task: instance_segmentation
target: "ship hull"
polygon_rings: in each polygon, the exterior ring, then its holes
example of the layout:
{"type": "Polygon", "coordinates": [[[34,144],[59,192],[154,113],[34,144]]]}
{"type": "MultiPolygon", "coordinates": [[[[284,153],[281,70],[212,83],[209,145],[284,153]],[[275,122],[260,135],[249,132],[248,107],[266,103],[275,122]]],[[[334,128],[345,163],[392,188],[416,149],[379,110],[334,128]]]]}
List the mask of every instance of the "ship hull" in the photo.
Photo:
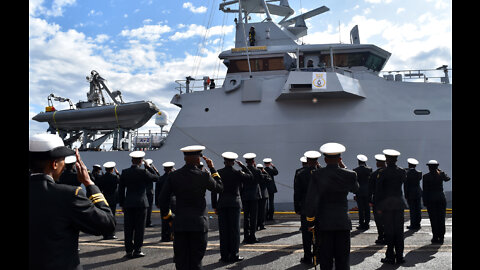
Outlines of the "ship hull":
{"type": "Polygon", "coordinates": [[[120,128],[127,129],[135,129],[144,125],[159,109],[153,103],[145,101],[124,103],[117,105],[110,105],[72,110],[64,110],[52,112],[44,112],[36,115],[31,119],[41,122],[48,122],[52,128],[64,131],[95,130],[108,130],[120,128]]]}
{"type": "MultiPolygon", "coordinates": [[[[369,158],[366,164],[376,169],[374,155],[387,148],[395,149],[401,152],[397,165],[401,167],[407,167],[407,158],[414,157],[421,163],[416,167],[424,173],[428,171],[425,164],[431,159],[438,160],[441,168],[452,178],[452,160],[451,85],[396,82],[390,82],[375,76],[358,81],[364,94],[362,98],[320,98],[313,100],[277,100],[286,81],[286,75],[272,75],[261,78],[262,92],[261,100],[257,102],[242,102],[242,87],[235,91],[227,93],[221,88],[177,96],[172,102],[182,107],[162,147],[154,151],[147,151],[146,157],[153,159],[156,166],[160,167],[163,162],[174,161],[177,169],[184,165],[181,147],[193,144],[206,145],[204,155],[212,159],[217,169],[223,167],[222,152],[233,151],[238,153],[243,163],[243,153],[252,152],[257,154],[256,162],[261,164],[263,158],[270,157],[280,173],[275,178],[278,190],[274,200],[278,203],[293,203],[293,182],[295,170],[301,167],[299,159],[306,150],[318,150],[321,145],[328,142],[336,142],[344,144],[347,150],[342,155],[342,159],[350,170],[358,166],[356,156],[361,153],[369,158]],[[417,115],[413,112],[418,109],[430,111],[429,115],[417,115]]],[[[119,170],[130,166],[130,160],[127,152],[84,152],[88,165],[114,160],[119,170]]],[[[451,181],[445,184],[445,191],[451,191],[451,181]]],[[[325,165],[322,156],[319,164],[325,165]]]]}

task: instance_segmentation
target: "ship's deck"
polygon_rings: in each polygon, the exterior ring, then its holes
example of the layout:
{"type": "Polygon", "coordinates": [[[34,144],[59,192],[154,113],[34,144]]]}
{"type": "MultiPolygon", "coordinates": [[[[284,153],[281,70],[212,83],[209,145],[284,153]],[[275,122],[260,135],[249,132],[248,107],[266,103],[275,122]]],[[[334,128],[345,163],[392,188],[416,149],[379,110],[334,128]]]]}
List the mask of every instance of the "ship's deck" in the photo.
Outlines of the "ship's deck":
{"type": "MultiPolygon", "coordinates": [[[[299,216],[294,214],[276,213],[274,222],[268,222],[265,229],[256,233],[260,243],[240,245],[240,256],[246,257],[243,261],[229,264],[220,262],[218,223],[216,215],[211,214],[207,250],[202,262],[205,270],[214,269],[304,269],[312,268],[298,262],[303,255],[299,216]]],[[[404,255],[406,263],[399,265],[389,265],[380,263],[380,259],[385,257],[386,246],[373,243],[377,237],[377,230],[372,216],[370,223],[370,229],[366,231],[357,231],[358,217],[356,213],[349,214],[352,220],[350,265],[352,269],[398,269],[415,267],[415,269],[452,269],[452,216],[451,211],[447,212],[445,241],[443,245],[431,244],[430,240],[432,236],[430,222],[426,212],[422,213],[421,229],[415,232],[407,230],[406,226],[410,224],[408,211],[405,215],[405,248],[404,255]]],[[[101,236],[93,236],[81,233],[79,238],[80,258],[81,263],[85,269],[139,269],[150,268],[175,269],[173,261],[173,242],[160,242],[161,233],[160,216],[158,212],[153,212],[152,217],[154,227],[146,228],[142,251],[147,255],[143,258],[125,259],[123,226],[123,215],[117,213],[117,240],[103,240],[101,236]]],[[[244,240],[242,227],[240,241],[244,240]]]]}

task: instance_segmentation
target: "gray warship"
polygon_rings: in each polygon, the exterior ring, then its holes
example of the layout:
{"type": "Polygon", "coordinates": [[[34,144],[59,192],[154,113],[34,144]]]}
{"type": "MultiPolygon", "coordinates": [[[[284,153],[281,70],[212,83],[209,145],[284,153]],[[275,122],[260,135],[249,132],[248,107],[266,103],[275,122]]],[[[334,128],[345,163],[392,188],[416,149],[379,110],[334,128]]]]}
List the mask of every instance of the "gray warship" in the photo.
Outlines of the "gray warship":
{"type": "MultiPolygon", "coordinates": [[[[293,180],[295,170],[301,166],[300,157],[308,150],[318,150],[321,145],[328,142],[337,142],[345,145],[347,150],[342,157],[349,170],[357,166],[356,155],[363,154],[369,158],[367,164],[375,169],[374,155],[387,148],[395,149],[401,152],[398,163],[402,168],[407,166],[407,158],[414,157],[421,163],[416,167],[425,173],[429,170],[425,165],[430,158],[438,160],[441,169],[452,177],[452,87],[448,73],[451,69],[445,66],[430,70],[382,71],[392,53],[375,45],[360,43],[359,26],[355,26],[350,33],[351,39],[350,44],[335,43],[329,44],[302,44],[300,38],[308,34],[305,20],[329,11],[329,7],[323,6],[291,18],[294,13],[287,0],[274,1],[256,0],[234,0],[220,3],[219,11],[237,14],[236,25],[235,47],[222,52],[219,56],[228,69],[222,83],[213,89],[206,88],[198,91],[190,85],[195,79],[185,74],[186,80],[177,80],[178,92],[170,102],[181,108],[161,146],[153,150],[146,150],[146,158],[151,158],[157,166],[167,161],[175,161],[177,169],[184,165],[183,156],[179,149],[188,145],[206,145],[204,155],[212,159],[217,168],[223,167],[222,152],[229,151],[237,152],[240,156],[248,152],[257,153],[256,163],[262,163],[263,158],[271,157],[280,174],[275,178],[278,190],[275,197],[276,203],[286,205],[293,209],[293,180]],[[264,14],[266,18],[258,23],[249,20],[250,13],[264,14]],[[271,14],[284,17],[278,23],[272,20],[271,14]],[[438,82],[433,81],[435,75],[427,76],[428,72],[441,75],[438,82]],[[420,82],[410,79],[419,78],[420,82]]],[[[83,159],[90,168],[94,164],[114,160],[119,170],[131,166],[128,151],[114,151],[92,152],[82,152],[83,159]]],[[[451,181],[444,185],[447,192],[451,191],[451,181]]]]}

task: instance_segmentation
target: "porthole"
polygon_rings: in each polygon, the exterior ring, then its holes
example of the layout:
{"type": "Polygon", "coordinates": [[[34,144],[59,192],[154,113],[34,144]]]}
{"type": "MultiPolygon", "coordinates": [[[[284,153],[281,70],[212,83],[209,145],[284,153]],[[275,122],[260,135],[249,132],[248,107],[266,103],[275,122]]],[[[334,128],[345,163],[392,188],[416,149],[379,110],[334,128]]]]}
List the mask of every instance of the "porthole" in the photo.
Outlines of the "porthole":
{"type": "Polygon", "coordinates": [[[417,115],[428,115],[430,114],[430,110],[426,109],[416,109],[415,111],[414,109],[414,114],[417,115]]]}

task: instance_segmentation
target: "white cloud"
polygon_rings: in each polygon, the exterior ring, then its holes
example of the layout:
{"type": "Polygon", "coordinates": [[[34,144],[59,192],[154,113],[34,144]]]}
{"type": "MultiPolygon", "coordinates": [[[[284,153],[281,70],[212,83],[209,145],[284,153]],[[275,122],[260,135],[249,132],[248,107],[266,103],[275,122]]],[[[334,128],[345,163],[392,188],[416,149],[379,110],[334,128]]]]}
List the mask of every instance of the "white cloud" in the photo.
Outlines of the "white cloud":
{"type": "Polygon", "coordinates": [[[154,41],[159,39],[161,35],[161,34],[169,32],[172,30],[168,25],[145,25],[142,27],[130,30],[122,30],[120,34],[122,36],[132,39],[145,39],[150,41],[154,41]]]}
{"type": "Polygon", "coordinates": [[[400,14],[401,12],[405,12],[405,8],[398,8],[396,12],[396,14],[400,14]]]}
{"type": "MultiPolygon", "coordinates": [[[[224,26],[214,26],[208,29],[208,30],[203,26],[194,24],[190,24],[192,25],[189,25],[187,30],[183,32],[175,32],[175,34],[170,37],[170,39],[175,41],[177,40],[190,38],[194,36],[202,36],[206,35],[207,39],[215,35],[221,35],[224,33],[231,33],[233,30],[234,25],[224,26]]],[[[183,26],[179,28],[184,28],[184,24],[183,26]]]]}
{"type": "Polygon", "coordinates": [[[46,8],[47,7],[42,6],[44,0],[30,0],[29,3],[29,13],[32,17],[33,16],[43,15],[56,17],[61,16],[63,16],[64,9],[68,6],[71,6],[75,4],[76,0],[55,0],[53,1],[50,9],[46,8]]]}
{"type": "Polygon", "coordinates": [[[196,13],[205,13],[207,10],[208,9],[204,6],[196,7],[190,2],[187,2],[183,3],[182,7],[190,10],[191,12],[196,13]]]}

